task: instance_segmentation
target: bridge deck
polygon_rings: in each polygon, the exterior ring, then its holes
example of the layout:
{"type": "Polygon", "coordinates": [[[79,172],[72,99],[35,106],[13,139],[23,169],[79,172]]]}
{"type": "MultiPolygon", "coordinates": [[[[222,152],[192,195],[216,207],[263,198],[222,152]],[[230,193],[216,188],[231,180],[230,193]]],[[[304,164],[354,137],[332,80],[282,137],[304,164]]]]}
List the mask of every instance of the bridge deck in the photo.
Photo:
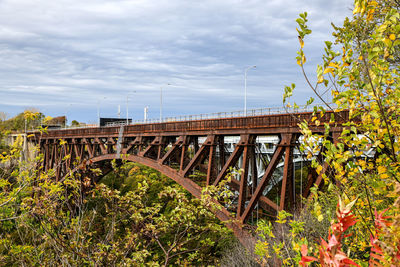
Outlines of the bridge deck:
{"type": "MultiPolygon", "coordinates": [[[[285,133],[299,133],[298,122],[307,121],[311,123],[312,112],[302,112],[304,113],[283,114],[243,117],[186,121],[140,124],[125,126],[124,132],[124,136],[136,136],[139,134],[144,136],[149,135],[154,136],[161,132],[164,136],[171,135],[198,135],[219,134],[223,135],[236,134],[262,134],[285,133]]],[[[47,134],[42,135],[41,139],[51,139],[59,137],[68,138],[90,137],[111,136],[109,137],[118,136],[120,126],[115,126],[111,127],[99,127],[55,130],[49,130],[47,134]]],[[[328,122],[334,113],[336,124],[340,126],[348,120],[348,112],[343,111],[338,113],[327,112],[323,117],[319,119],[321,126],[311,125],[315,130],[319,129],[323,130],[323,123],[328,122]]],[[[333,127],[332,131],[336,131],[333,127]]]]}

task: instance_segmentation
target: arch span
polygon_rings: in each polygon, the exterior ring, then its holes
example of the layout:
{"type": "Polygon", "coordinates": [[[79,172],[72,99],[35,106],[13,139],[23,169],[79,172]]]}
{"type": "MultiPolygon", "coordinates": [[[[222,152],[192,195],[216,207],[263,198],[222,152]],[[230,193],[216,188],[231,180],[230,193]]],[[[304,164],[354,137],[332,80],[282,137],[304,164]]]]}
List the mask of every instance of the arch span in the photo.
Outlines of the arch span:
{"type": "MultiPolygon", "coordinates": [[[[196,197],[200,197],[203,186],[218,185],[229,172],[231,168],[242,169],[241,173],[232,178],[231,182],[227,185],[235,197],[233,205],[226,209],[221,204],[221,210],[216,213],[217,217],[223,221],[235,219],[232,228],[237,229],[236,235],[255,217],[273,215],[283,209],[293,209],[300,198],[299,191],[303,197],[307,197],[313,184],[319,185],[323,183],[322,177],[329,167],[326,163],[319,174],[312,170],[308,172],[307,180],[301,190],[296,190],[296,182],[294,176],[294,149],[301,133],[297,125],[298,121],[311,121],[313,113],[297,113],[293,114],[281,114],[234,118],[174,122],[132,125],[117,127],[97,127],[81,129],[71,129],[50,131],[45,134],[35,136],[39,141],[41,151],[44,155],[42,170],[54,169],[57,181],[75,167],[74,162],[80,163],[90,160],[94,162],[116,159],[123,159],[143,164],[161,172],[175,181],[196,197]],[[267,162],[257,166],[256,142],[257,136],[275,135],[279,141],[274,147],[267,162]],[[277,184],[273,175],[278,165],[283,167],[282,179],[277,184]],[[235,143],[231,150],[227,152],[225,139],[235,135],[235,143]],[[191,176],[198,172],[205,173],[200,182],[191,180],[191,176]],[[278,190],[265,190],[273,186],[278,190]]],[[[319,119],[320,125],[310,124],[310,129],[316,132],[325,132],[324,123],[331,121],[331,115],[336,117],[338,124],[330,128],[332,139],[337,138],[342,129],[342,123],[347,121],[348,116],[346,112],[331,114],[327,112],[319,119]]],[[[323,156],[321,152],[319,157],[323,163],[323,156]]]]}
{"type": "MultiPolygon", "coordinates": [[[[128,155],[121,157],[116,154],[106,154],[87,159],[87,162],[91,163],[95,163],[105,161],[110,161],[116,159],[120,159],[141,164],[156,170],[170,178],[182,186],[191,193],[194,197],[201,198],[201,192],[202,188],[191,180],[186,178],[181,175],[174,169],[166,165],[161,164],[157,161],[149,158],[142,157],[135,155],[128,155]]],[[[82,164],[77,167],[83,167],[84,163],[80,163],[82,164]]]]}
{"type": "MultiPolygon", "coordinates": [[[[178,171],[168,166],[161,164],[157,161],[152,159],[142,157],[135,155],[125,155],[122,159],[131,162],[139,163],[146,166],[158,171],[173,180],[184,188],[189,192],[196,198],[201,198],[202,187],[197,184],[191,180],[180,175],[178,171]]],[[[244,244],[244,242],[250,242],[253,238],[249,232],[244,229],[242,224],[234,219],[227,210],[218,203],[221,209],[217,210],[213,210],[213,212],[217,218],[223,222],[225,222],[227,226],[233,230],[236,237],[244,244]]],[[[73,170],[75,171],[81,169],[89,164],[97,163],[121,159],[120,155],[116,154],[106,154],[87,159],[84,163],[82,163],[73,170]]]]}

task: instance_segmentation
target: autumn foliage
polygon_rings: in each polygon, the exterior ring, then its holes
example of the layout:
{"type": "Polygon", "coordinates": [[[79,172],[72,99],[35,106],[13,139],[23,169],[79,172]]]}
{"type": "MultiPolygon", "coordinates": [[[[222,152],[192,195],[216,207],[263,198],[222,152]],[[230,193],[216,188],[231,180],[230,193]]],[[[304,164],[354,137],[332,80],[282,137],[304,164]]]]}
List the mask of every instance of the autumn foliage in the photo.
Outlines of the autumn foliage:
{"type": "MultiPolygon", "coordinates": [[[[315,77],[309,75],[304,67],[306,63],[306,40],[311,31],[307,25],[307,13],[302,13],[297,20],[300,50],[296,59],[314,96],[323,104],[315,107],[313,118],[309,121],[298,121],[304,138],[302,149],[322,179],[322,184],[312,190],[312,196],[303,203],[316,219],[311,220],[300,217],[298,220],[313,224],[315,229],[321,229],[317,237],[313,235],[297,240],[297,244],[285,247],[299,254],[298,264],[304,266],[318,264],[322,266],[400,266],[400,192],[399,188],[400,174],[400,2],[393,0],[355,0],[352,17],[345,19],[342,26],[333,25],[334,42],[326,41],[322,64],[318,65],[315,77]],[[324,115],[326,110],[335,111],[348,110],[349,117],[344,129],[335,136],[330,134],[336,125],[334,118],[324,125],[326,133],[314,133],[310,124],[320,125],[319,117],[324,115]],[[336,201],[337,205],[336,212],[331,212],[335,207],[331,204],[336,201]],[[327,100],[325,92],[330,92],[331,100],[327,100]]],[[[284,99],[285,106],[298,106],[289,102],[290,97],[295,94],[295,85],[285,86],[284,99]]],[[[306,104],[312,104],[315,98],[311,98],[306,104]]],[[[280,260],[280,264],[289,265],[280,260]]]]}

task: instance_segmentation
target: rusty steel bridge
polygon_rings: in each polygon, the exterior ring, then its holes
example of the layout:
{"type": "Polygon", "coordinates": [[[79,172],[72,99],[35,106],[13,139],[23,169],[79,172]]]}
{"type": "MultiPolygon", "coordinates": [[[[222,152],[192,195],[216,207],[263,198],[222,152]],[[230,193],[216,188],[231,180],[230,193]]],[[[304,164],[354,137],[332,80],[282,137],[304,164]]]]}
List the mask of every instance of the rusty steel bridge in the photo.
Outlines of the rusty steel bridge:
{"type": "Polygon", "coordinates": [[[230,221],[229,225],[239,239],[247,234],[245,227],[260,216],[267,214],[276,215],[277,211],[284,209],[293,210],[301,196],[307,197],[313,184],[321,185],[323,173],[329,168],[325,163],[319,176],[306,160],[305,162],[308,169],[304,182],[300,186],[295,179],[294,153],[301,137],[298,122],[308,121],[311,131],[318,133],[325,133],[324,123],[330,122],[331,116],[335,116],[335,124],[331,123],[330,136],[334,142],[343,129],[342,124],[348,121],[348,111],[342,111],[337,113],[327,112],[319,118],[320,124],[316,125],[311,118],[316,114],[307,112],[196,120],[151,123],[103,127],[51,130],[46,133],[37,133],[32,137],[40,146],[40,151],[44,156],[41,168],[45,171],[55,169],[55,179],[60,180],[73,170],[89,169],[95,167],[101,168],[104,174],[111,170],[111,160],[125,160],[139,163],[150,167],[169,177],[189,191],[195,197],[200,198],[203,187],[211,185],[218,185],[233,168],[242,169],[240,173],[233,176],[228,186],[235,198],[230,207],[221,202],[221,208],[215,215],[222,221],[230,221]],[[259,140],[272,136],[277,140],[269,145],[270,152],[267,158],[260,150],[259,140]],[[280,167],[279,182],[273,176],[280,167]],[[231,149],[227,149],[227,140],[231,141],[231,149]],[[263,159],[263,164],[256,163],[263,159]]]}

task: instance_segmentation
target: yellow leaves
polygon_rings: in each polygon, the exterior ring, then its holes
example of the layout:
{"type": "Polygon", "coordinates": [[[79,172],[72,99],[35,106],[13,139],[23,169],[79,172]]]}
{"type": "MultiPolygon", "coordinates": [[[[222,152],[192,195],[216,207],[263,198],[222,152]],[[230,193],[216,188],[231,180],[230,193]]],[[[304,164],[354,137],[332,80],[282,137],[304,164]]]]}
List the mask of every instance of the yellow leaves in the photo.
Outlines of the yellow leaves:
{"type": "Polygon", "coordinates": [[[65,140],[59,139],[59,144],[61,145],[65,145],[67,142],[65,140]]]}
{"type": "Polygon", "coordinates": [[[24,112],[24,118],[27,120],[34,120],[39,114],[39,112],[35,112],[27,110],[25,111],[24,112]]]}
{"type": "Polygon", "coordinates": [[[378,4],[376,1],[369,1],[368,4],[370,6],[376,7],[378,4]]]}
{"type": "Polygon", "coordinates": [[[337,64],[333,62],[330,62],[328,66],[331,67],[336,68],[338,68],[341,67],[337,64]]]}
{"type": "Polygon", "coordinates": [[[360,151],[356,151],[355,154],[358,158],[359,157],[364,153],[360,151]]]}
{"type": "MultiPolygon", "coordinates": [[[[332,73],[334,76],[335,72],[334,74],[335,69],[339,69],[340,67],[340,65],[336,63],[332,62],[331,61],[328,65],[327,69],[326,67],[325,69],[323,73],[323,74],[332,73]]],[[[342,63],[345,64],[350,65],[347,63],[342,63]]]]}
{"type": "Polygon", "coordinates": [[[315,202],[314,205],[312,213],[313,213],[315,217],[316,216],[318,221],[320,222],[324,219],[323,215],[321,211],[322,207],[321,206],[318,202],[315,202]]]}
{"type": "Polygon", "coordinates": [[[389,178],[389,175],[385,173],[382,174],[378,176],[382,179],[386,179],[389,178]]]}
{"type": "Polygon", "coordinates": [[[304,43],[303,39],[299,36],[298,37],[301,49],[304,47],[304,43]]]}
{"type": "Polygon", "coordinates": [[[383,41],[386,46],[389,47],[391,46],[392,42],[389,38],[384,38],[383,41]]]}
{"type": "Polygon", "coordinates": [[[322,170],[322,165],[319,165],[316,170],[317,174],[320,174],[322,170]]]}
{"type": "Polygon", "coordinates": [[[384,82],[388,85],[390,85],[394,83],[394,81],[392,78],[391,80],[387,80],[384,82]]]}
{"type": "Polygon", "coordinates": [[[375,118],[373,121],[374,124],[376,125],[380,125],[381,123],[380,119],[379,118],[375,118]]]}
{"type": "Polygon", "coordinates": [[[333,73],[334,69],[332,68],[326,68],[323,73],[323,74],[332,73],[333,73]]]}
{"type": "Polygon", "coordinates": [[[387,29],[388,24],[385,23],[381,25],[377,28],[377,32],[382,33],[387,29]]]}
{"type": "Polygon", "coordinates": [[[363,14],[365,12],[366,8],[366,1],[364,0],[359,0],[355,2],[355,6],[353,10],[353,15],[355,15],[359,13],[363,14]]]}
{"type": "Polygon", "coordinates": [[[360,13],[361,10],[359,2],[357,2],[356,1],[355,6],[353,10],[353,15],[358,14],[356,13],[360,13]]]}
{"type": "Polygon", "coordinates": [[[390,54],[387,48],[385,48],[384,51],[384,58],[387,59],[390,55],[390,54]]]}
{"type": "Polygon", "coordinates": [[[381,174],[385,173],[387,170],[387,168],[383,166],[378,166],[378,173],[381,174]]]}
{"type": "Polygon", "coordinates": [[[375,9],[370,9],[368,12],[367,16],[367,20],[369,21],[373,19],[375,17],[373,15],[375,11],[375,9]]]}
{"type": "Polygon", "coordinates": [[[51,116],[47,116],[45,117],[43,122],[46,123],[50,121],[51,119],[52,121],[52,117],[51,116]]]}
{"type": "Polygon", "coordinates": [[[359,164],[361,168],[364,169],[367,167],[367,162],[364,160],[358,160],[358,166],[359,164]]]}
{"type": "Polygon", "coordinates": [[[297,64],[301,66],[306,63],[306,57],[303,55],[302,57],[297,59],[297,64]]]}
{"type": "Polygon", "coordinates": [[[396,38],[395,34],[390,34],[389,37],[390,40],[394,41],[396,38]]]}

